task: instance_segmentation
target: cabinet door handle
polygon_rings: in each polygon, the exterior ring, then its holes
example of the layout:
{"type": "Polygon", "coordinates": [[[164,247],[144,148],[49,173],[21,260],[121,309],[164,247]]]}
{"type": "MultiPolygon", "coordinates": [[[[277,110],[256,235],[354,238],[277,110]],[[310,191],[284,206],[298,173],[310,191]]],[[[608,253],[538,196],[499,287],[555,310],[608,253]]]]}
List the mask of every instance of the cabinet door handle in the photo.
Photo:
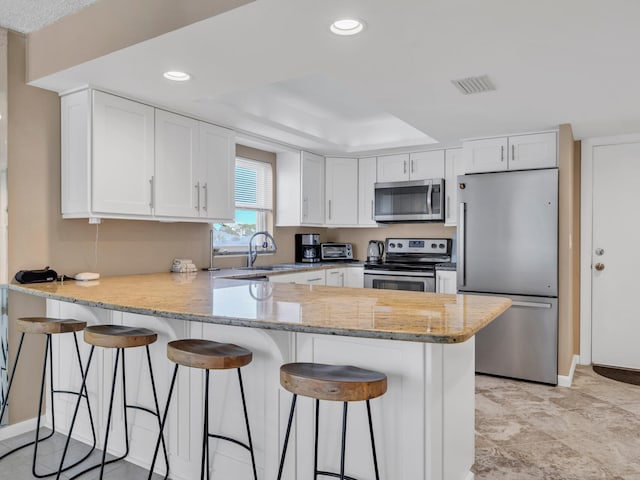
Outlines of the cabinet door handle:
{"type": "Polygon", "coordinates": [[[374,200],[371,200],[371,220],[374,220],[374,200]]]}
{"type": "Polygon", "coordinates": [[[331,220],[332,214],[332,201],[330,200],[328,200],[328,219],[331,220]]]}
{"type": "Polygon", "coordinates": [[[415,160],[411,160],[411,173],[414,173],[414,170],[415,160]]]}
{"type": "Polygon", "coordinates": [[[406,159],[403,163],[403,173],[406,174],[407,172],[407,163],[406,159]]]}
{"type": "Polygon", "coordinates": [[[203,211],[207,212],[208,198],[208,187],[207,183],[204,183],[202,187],[204,191],[204,199],[203,208],[202,206],[203,211]]]}
{"type": "Polygon", "coordinates": [[[513,144],[512,147],[512,161],[515,161],[515,144],[513,144]]]}
{"type": "Polygon", "coordinates": [[[450,217],[450,198],[448,195],[446,198],[446,219],[449,219],[450,217]]]}
{"type": "Polygon", "coordinates": [[[149,178],[150,190],[150,198],[149,207],[152,208],[153,208],[154,202],[154,176],[151,176],[150,180],[149,178]]]}
{"type": "Polygon", "coordinates": [[[196,190],[196,194],[197,200],[195,208],[198,212],[200,209],[200,184],[198,181],[194,187],[196,190]]]}
{"type": "Polygon", "coordinates": [[[309,199],[305,198],[303,200],[303,218],[306,218],[308,214],[308,200],[309,199]]]}
{"type": "Polygon", "coordinates": [[[322,279],[321,277],[316,277],[318,278],[311,278],[307,280],[307,282],[311,282],[323,280],[322,279]]]}
{"type": "Polygon", "coordinates": [[[504,161],[504,146],[501,146],[501,162],[504,161]]]}

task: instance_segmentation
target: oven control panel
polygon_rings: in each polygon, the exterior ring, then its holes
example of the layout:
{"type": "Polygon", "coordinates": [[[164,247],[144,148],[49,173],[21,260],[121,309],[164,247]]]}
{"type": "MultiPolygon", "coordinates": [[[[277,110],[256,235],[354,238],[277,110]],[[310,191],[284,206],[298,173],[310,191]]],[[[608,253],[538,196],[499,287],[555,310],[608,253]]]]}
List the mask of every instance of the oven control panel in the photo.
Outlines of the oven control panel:
{"type": "Polygon", "coordinates": [[[451,239],[415,238],[386,238],[386,252],[389,254],[398,254],[402,253],[407,254],[435,254],[446,255],[450,254],[450,249],[451,239]]]}

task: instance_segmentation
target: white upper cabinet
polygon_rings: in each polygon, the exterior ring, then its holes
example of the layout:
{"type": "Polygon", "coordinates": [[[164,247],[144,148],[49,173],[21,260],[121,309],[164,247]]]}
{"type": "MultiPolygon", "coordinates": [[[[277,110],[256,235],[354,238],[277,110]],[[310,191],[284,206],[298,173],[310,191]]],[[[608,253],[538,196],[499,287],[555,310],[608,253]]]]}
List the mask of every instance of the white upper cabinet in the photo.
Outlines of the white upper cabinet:
{"type": "Polygon", "coordinates": [[[551,168],[557,166],[557,141],[555,132],[547,133],[523,135],[509,137],[509,170],[518,170],[540,168],[551,168]]]}
{"type": "Polygon", "coordinates": [[[199,190],[200,186],[199,169],[199,145],[198,130],[199,124],[197,120],[161,110],[156,110],[156,135],[155,139],[156,151],[155,204],[155,215],[167,217],[199,217],[199,190]]]}
{"type": "Polygon", "coordinates": [[[409,180],[422,180],[440,178],[445,178],[445,150],[435,150],[433,151],[410,153],[409,172],[409,180]]]}
{"type": "Polygon", "coordinates": [[[381,156],[377,158],[377,181],[380,182],[404,181],[409,179],[409,154],[397,154],[395,155],[381,156]]]}
{"type": "Polygon", "coordinates": [[[465,161],[466,165],[465,172],[470,173],[496,171],[507,170],[507,160],[508,142],[506,137],[502,138],[494,138],[468,141],[463,143],[464,152],[466,159],[465,161]]]}
{"type": "Polygon", "coordinates": [[[365,225],[376,226],[377,224],[374,219],[374,188],[377,178],[377,166],[375,157],[359,158],[358,163],[358,225],[365,225]]]}
{"type": "Polygon", "coordinates": [[[325,165],[325,205],[326,225],[334,226],[345,225],[356,225],[358,221],[358,160],[354,158],[326,158],[325,165]]]}
{"type": "Polygon", "coordinates": [[[324,196],[325,190],[324,186],[325,172],[325,160],[322,156],[306,152],[302,152],[302,216],[303,224],[308,225],[324,225],[324,196]]]}
{"type": "Polygon", "coordinates": [[[377,157],[377,182],[383,182],[405,181],[416,180],[423,180],[437,178],[444,178],[445,171],[444,160],[444,150],[432,150],[434,151],[417,152],[409,154],[402,154],[383,156],[377,157]]]}
{"type": "Polygon", "coordinates": [[[62,187],[61,192],[63,218],[106,218],[153,219],[206,222],[214,219],[229,220],[233,218],[233,197],[235,150],[233,132],[186,117],[113,95],[88,89],[63,96],[61,102],[62,187]]]}
{"type": "Polygon", "coordinates": [[[463,155],[463,148],[458,148],[454,149],[446,149],[445,154],[445,226],[457,226],[457,193],[458,189],[457,180],[457,176],[464,174],[463,155]]]}
{"type": "Polygon", "coordinates": [[[325,167],[325,158],[318,155],[306,152],[281,152],[277,154],[276,167],[276,226],[324,225],[325,167]]]}
{"type": "Polygon", "coordinates": [[[484,139],[467,141],[463,143],[465,159],[465,173],[469,173],[544,168],[552,168],[557,166],[557,136],[555,132],[518,135],[516,136],[484,139]]]}
{"type": "Polygon", "coordinates": [[[199,122],[199,151],[201,159],[199,169],[199,189],[200,197],[199,201],[201,216],[209,219],[233,221],[235,214],[235,141],[233,131],[203,122],[199,122]]]}
{"type": "MultiPolygon", "coordinates": [[[[91,165],[91,212],[95,214],[138,215],[150,215],[152,211],[152,185],[154,173],[154,108],[116,96],[93,91],[93,122],[92,143],[93,161],[91,165]]],[[[66,168],[73,168],[73,164],[90,162],[88,151],[80,152],[70,150],[68,153],[81,155],[77,158],[67,159],[66,168]]],[[[70,137],[70,142],[74,141],[74,126],[67,124],[70,130],[62,133],[70,137]]],[[[77,92],[83,96],[86,92],[77,92]]]]}

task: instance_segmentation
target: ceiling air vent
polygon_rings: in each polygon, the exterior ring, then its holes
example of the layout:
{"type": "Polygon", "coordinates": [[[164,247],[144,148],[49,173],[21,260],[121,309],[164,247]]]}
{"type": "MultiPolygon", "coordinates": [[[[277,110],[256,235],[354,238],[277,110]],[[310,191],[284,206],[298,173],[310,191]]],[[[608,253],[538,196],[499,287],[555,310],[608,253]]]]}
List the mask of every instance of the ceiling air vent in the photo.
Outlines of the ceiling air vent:
{"type": "Polygon", "coordinates": [[[495,90],[495,87],[487,75],[476,77],[470,77],[451,81],[464,95],[481,93],[495,90]]]}

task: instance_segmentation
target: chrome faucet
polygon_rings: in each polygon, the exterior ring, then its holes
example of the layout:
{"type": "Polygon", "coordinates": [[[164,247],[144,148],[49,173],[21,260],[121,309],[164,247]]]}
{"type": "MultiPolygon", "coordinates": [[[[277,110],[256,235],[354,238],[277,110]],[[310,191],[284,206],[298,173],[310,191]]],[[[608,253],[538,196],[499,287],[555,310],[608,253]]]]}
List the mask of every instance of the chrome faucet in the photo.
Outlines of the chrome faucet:
{"type": "Polygon", "coordinates": [[[261,245],[263,250],[262,253],[277,253],[277,246],[275,241],[273,237],[269,232],[265,231],[258,231],[251,236],[249,240],[247,262],[247,267],[252,267],[258,255],[258,251],[252,249],[253,241],[256,237],[261,235],[265,237],[265,239],[261,245]],[[273,247],[269,250],[267,250],[269,240],[273,247]]]}

